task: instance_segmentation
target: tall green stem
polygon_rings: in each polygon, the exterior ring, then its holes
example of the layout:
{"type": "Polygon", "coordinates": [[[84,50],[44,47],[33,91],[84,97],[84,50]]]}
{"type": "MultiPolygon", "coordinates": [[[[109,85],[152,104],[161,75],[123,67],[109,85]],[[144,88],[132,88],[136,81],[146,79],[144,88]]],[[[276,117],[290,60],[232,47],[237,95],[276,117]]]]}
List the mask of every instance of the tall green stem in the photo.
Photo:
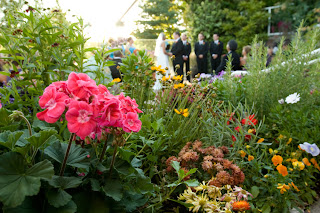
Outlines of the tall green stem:
{"type": "Polygon", "coordinates": [[[72,143],[75,133],[72,133],[70,136],[68,145],[64,158],[62,166],[60,172],[60,176],[63,176],[66,165],[66,164],[69,154],[72,143]]]}
{"type": "Polygon", "coordinates": [[[110,167],[110,176],[112,175],[113,165],[114,167],[115,159],[116,155],[118,146],[116,143],[115,146],[112,159],[110,167]]]}
{"type": "Polygon", "coordinates": [[[107,137],[107,138],[104,144],[102,152],[100,156],[99,162],[102,162],[103,159],[105,154],[108,142],[111,136],[110,137],[110,133],[107,137]]]}

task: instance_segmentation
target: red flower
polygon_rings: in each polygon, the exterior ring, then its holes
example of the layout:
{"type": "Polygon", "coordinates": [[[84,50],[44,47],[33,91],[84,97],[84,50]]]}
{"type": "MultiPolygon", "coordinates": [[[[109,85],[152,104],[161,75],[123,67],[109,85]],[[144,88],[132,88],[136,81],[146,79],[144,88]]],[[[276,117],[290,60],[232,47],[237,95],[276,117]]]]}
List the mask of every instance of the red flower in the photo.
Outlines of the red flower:
{"type": "Polygon", "coordinates": [[[42,109],[46,109],[44,111],[37,113],[37,116],[39,120],[44,120],[49,123],[54,123],[59,120],[60,117],[64,111],[66,102],[69,98],[66,94],[59,92],[58,92],[53,88],[49,89],[47,89],[41,97],[39,101],[39,104],[42,109]]]}
{"type": "Polygon", "coordinates": [[[257,125],[258,121],[259,120],[255,119],[254,120],[255,114],[250,115],[249,117],[245,117],[247,118],[241,120],[241,123],[244,125],[257,125]]]}
{"type": "Polygon", "coordinates": [[[76,74],[75,72],[71,72],[68,78],[67,85],[68,90],[77,98],[80,99],[88,100],[90,96],[98,92],[98,87],[96,86],[96,82],[93,80],[87,75],[83,73],[76,74]]]}
{"type": "Polygon", "coordinates": [[[250,139],[251,141],[251,135],[245,135],[245,139],[249,141],[250,139]]]}
{"type": "Polygon", "coordinates": [[[235,142],[236,140],[236,138],[233,134],[232,136],[232,141],[235,142]]]}
{"type": "Polygon", "coordinates": [[[236,126],[238,127],[235,127],[235,130],[238,132],[240,132],[241,127],[240,126],[236,126]]]}
{"type": "Polygon", "coordinates": [[[92,106],[87,103],[83,101],[74,101],[70,103],[69,108],[65,116],[67,121],[68,121],[68,128],[70,132],[75,133],[82,139],[89,135],[93,132],[96,126],[96,122],[93,117],[93,111],[92,106]]]}
{"type": "Polygon", "coordinates": [[[123,129],[124,131],[129,133],[132,132],[139,132],[141,128],[142,122],[139,120],[138,115],[137,113],[129,112],[125,117],[125,119],[123,121],[123,129]]]}
{"type": "Polygon", "coordinates": [[[50,46],[54,47],[58,47],[59,45],[59,43],[56,42],[50,46]]]}

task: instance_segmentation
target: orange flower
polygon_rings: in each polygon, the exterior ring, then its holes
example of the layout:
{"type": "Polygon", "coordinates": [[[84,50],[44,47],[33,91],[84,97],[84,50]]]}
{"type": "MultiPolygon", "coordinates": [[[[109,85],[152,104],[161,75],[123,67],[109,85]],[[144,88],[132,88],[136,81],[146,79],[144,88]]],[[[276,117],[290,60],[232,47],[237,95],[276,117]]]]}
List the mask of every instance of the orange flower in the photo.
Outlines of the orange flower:
{"type": "Polygon", "coordinates": [[[281,164],[276,167],[276,168],[281,175],[285,177],[286,176],[288,175],[287,167],[282,165],[283,164],[281,164]]]}
{"type": "Polygon", "coordinates": [[[310,160],[312,164],[316,165],[317,164],[317,160],[316,162],[315,158],[313,158],[310,160]]]}
{"type": "Polygon", "coordinates": [[[311,164],[308,159],[309,158],[303,158],[302,160],[305,165],[307,166],[311,166],[311,164]]]}
{"type": "Polygon", "coordinates": [[[262,143],[264,140],[264,138],[262,138],[258,140],[257,143],[262,143]]]}
{"type": "Polygon", "coordinates": [[[254,158],[254,156],[250,155],[248,157],[248,161],[252,161],[254,158]]]}
{"type": "Polygon", "coordinates": [[[232,210],[237,211],[241,211],[250,210],[250,206],[248,202],[243,200],[244,201],[237,201],[232,204],[232,210]]]}
{"type": "Polygon", "coordinates": [[[317,162],[313,157],[310,161],[312,162],[310,163],[313,163],[315,168],[317,168],[320,172],[320,168],[317,162]]]}
{"type": "Polygon", "coordinates": [[[298,193],[300,191],[296,185],[292,182],[288,184],[290,185],[288,186],[292,186],[298,193]]]}
{"type": "Polygon", "coordinates": [[[239,152],[242,158],[244,158],[246,155],[246,153],[242,150],[240,151],[239,152]]]}
{"type": "Polygon", "coordinates": [[[272,157],[272,161],[274,165],[275,166],[276,166],[280,164],[282,164],[283,160],[283,158],[279,155],[275,155],[272,157]]]}
{"type": "Polygon", "coordinates": [[[285,144],[289,145],[292,141],[292,138],[289,138],[288,142],[285,144]]]}
{"type": "Polygon", "coordinates": [[[283,193],[290,189],[290,186],[285,184],[282,184],[278,183],[278,187],[276,188],[280,189],[280,193],[283,194],[285,194],[283,193]]]}

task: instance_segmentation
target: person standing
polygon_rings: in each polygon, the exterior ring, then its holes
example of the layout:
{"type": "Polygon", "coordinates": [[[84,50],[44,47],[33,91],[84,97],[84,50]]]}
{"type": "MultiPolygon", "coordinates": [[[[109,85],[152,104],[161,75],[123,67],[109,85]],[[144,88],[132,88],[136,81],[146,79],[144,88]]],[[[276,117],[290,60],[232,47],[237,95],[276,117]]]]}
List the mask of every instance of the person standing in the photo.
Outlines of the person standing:
{"type": "Polygon", "coordinates": [[[182,41],[180,37],[180,32],[175,32],[173,35],[175,41],[172,46],[171,52],[169,55],[169,56],[173,56],[174,54],[173,65],[174,69],[177,73],[179,75],[183,75],[183,62],[184,46],[182,41]]]}
{"type": "Polygon", "coordinates": [[[230,40],[227,44],[226,48],[228,52],[227,55],[224,56],[219,66],[216,71],[216,73],[219,73],[224,70],[225,72],[227,65],[227,63],[230,56],[231,58],[232,71],[233,70],[240,70],[240,59],[239,55],[235,52],[237,48],[237,42],[234,40],[230,40]]]}
{"type": "Polygon", "coordinates": [[[212,71],[214,71],[217,76],[218,73],[216,71],[219,65],[220,65],[222,53],[223,51],[223,44],[220,40],[219,42],[219,34],[215,33],[213,36],[213,42],[211,42],[210,46],[211,64],[212,71]]]}
{"type": "Polygon", "coordinates": [[[187,37],[185,33],[184,32],[181,36],[182,41],[184,46],[183,63],[183,68],[185,63],[186,67],[187,80],[190,81],[190,74],[187,73],[190,71],[190,60],[191,46],[187,39],[187,37]]]}
{"type": "Polygon", "coordinates": [[[208,45],[204,40],[204,35],[201,33],[199,33],[198,36],[198,41],[195,45],[195,52],[197,59],[198,73],[207,73],[207,61],[208,45]]]}

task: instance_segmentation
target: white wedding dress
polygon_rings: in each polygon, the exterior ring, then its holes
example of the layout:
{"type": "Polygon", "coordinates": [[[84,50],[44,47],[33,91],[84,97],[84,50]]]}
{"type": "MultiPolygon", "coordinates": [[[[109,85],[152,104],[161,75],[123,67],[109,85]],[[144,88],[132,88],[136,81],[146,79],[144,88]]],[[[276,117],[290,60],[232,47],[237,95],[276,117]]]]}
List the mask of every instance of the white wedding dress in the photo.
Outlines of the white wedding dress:
{"type": "MultiPolygon", "coordinates": [[[[166,74],[166,77],[168,77],[170,72],[169,69],[169,56],[165,54],[164,54],[162,46],[162,44],[166,42],[163,39],[163,33],[159,33],[161,34],[159,35],[156,43],[155,53],[156,58],[157,57],[156,61],[156,65],[161,67],[163,69],[167,68],[166,74]]],[[[159,81],[162,79],[163,75],[157,72],[156,75],[156,82],[154,86],[153,85],[153,90],[156,91],[160,90],[162,87],[162,83],[159,81]]]]}

